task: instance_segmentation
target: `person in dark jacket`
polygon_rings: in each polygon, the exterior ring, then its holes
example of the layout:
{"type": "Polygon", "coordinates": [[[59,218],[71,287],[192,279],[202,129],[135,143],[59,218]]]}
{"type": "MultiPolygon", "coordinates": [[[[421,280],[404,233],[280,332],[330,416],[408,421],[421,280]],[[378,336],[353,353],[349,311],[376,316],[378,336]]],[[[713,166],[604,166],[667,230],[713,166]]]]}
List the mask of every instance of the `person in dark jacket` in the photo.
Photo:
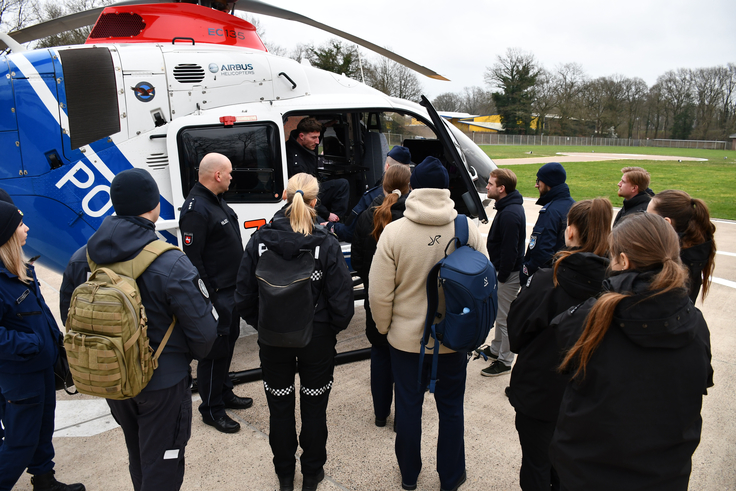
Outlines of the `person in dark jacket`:
{"type": "MultiPolygon", "coordinates": [[[[378,240],[385,226],[393,221],[403,217],[406,200],[409,194],[411,172],[408,166],[396,165],[388,169],[384,176],[382,186],[383,194],[375,199],[372,205],[359,217],[351,250],[351,263],[363,281],[366,292],[369,287],[369,273],[378,240]]],[[[371,388],[376,426],[384,427],[390,411],[393,398],[393,380],[389,345],[386,335],[379,333],[371,313],[369,299],[365,298],[364,305],[366,316],[366,335],[371,343],[371,388]]]]}
{"type": "MultiPolygon", "coordinates": [[[[354,313],[352,280],[337,239],[315,223],[316,213],[314,209],[319,191],[318,181],[310,174],[300,173],[289,179],[286,194],[289,205],[283,217],[278,216],[254,233],[248,243],[239,269],[235,297],[239,312],[249,324],[259,330],[259,317],[269,316],[270,312],[260,312],[258,283],[256,272],[261,254],[267,250],[288,258],[302,250],[314,251],[315,271],[312,275],[312,297],[315,301],[312,336],[304,348],[269,345],[259,336],[260,357],[265,391],[270,413],[269,441],[274,455],[273,460],[281,491],[293,490],[297,444],[295,414],[295,390],[294,381],[297,361],[299,367],[302,428],[299,440],[303,451],[300,459],[303,478],[303,491],[313,491],[324,478],[327,434],[326,411],[333,378],[336,334],[347,327],[354,313]]],[[[264,307],[275,309],[283,309],[281,305],[264,307]]]]}
{"type": "Polygon", "coordinates": [[[12,203],[2,200],[0,204],[0,395],[4,408],[0,413],[3,430],[0,440],[0,491],[12,490],[25,469],[31,476],[34,491],[85,491],[85,486],[81,484],[65,485],[54,478],[54,449],[52,441],[56,403],[54,367],[62,341],[62,335],[50,310],[44,301],[34,269],[23,256],[22,247],[26,242],[29,228],[23,223],[22,214],[12,203]]]}
{"type": "Polygon", "coordinates": [[[554,161],[541,167],[537,173],[536,187],[539,191],[540,197],[536,204],[542,206],[539,212],[539,216],[530,236],[529,243],[522,265],[520,275],[520,281],[522,285],[541,267],[549,266],[555,253],[562,249],[565,244],[564,235],[567,213],[574,202],[570,195],[569,188],[566,183],[566,172],[562,165],[554,161]]]}
{"type": "Polygon", "coordinates": [[[498,312],[495,322],[495,333],[491,344],[479,349],[496,361],[481,371],[481,375],[491,377],[509,373],[515,355],[510,351],[507,327],[507,318],[510,306],[519,293],[519,271],[523,260],[526,229],[526,222],[522,196],[516,189],[517,177],[510,169],[494,169],[490,175],[486,189],[488,198],[494,199],[496,212],[487,239],[487,248],[490,260],[497,272],[498,290],[498,312]]]}
{"type": "MultiPolygon", "coordinates": [[[[201,359],[209,353],[217,336],[216,312],[209,300],[209,294],[195,267],[182,251],[172,250],[161,254],[137,279],[148,320],[148,332],[151,348],[156,351],[175,315],[176,323],[149,383],[138,396],[124,400],[107,400],[113,416],[122,428],[128,451],[130,476],[136,491],[181,489],[185,467],[185,448],[191,432],[192,406],[190,363],[194,357],[201,359]]],[[[66,321],[72,294],[75,288],[87,280],[90,269],[86,256],[100,266],[134,259],[146,245],[156,240],[155,221],[159,218],[160,196],[156,182],[146,169],[135,168],[118,173],[111,183],[110,196],[117,216],[108,216],[86,244],[73,255],[64,273],[60,294],[60,311],[62,319],[66,321]]]]}
{"type": "Polygon", "coordinates": [[[565,231],[566,249],[558,253],[553,267],[539,269],[522,288],[518,297],[511,307],[508,320],[511,349],[519,355],[513,369],[507,394],[516,411],[516,425],[522,450],[522,462],[520,472],[520,485],[523,491],[559,490],[559,480],[550,463],[548,451],[567,378],[556,371],[561,359],[550,323],[557,315],[599,293],[608,265],[607,250],[613,212],[611,203],[605,197],[574,203],[567,216],[568,224],[565,231]]]}
{"type": "Polygon", "coordinates": [[[607,491],[684,491],[688,489],[692,455],[700,441],[702,397],[713,384],[709,331],[703,316],[687,296],[687,272],[679,259],[679,241],[675,232],[663,218],[649,213],[636,213],[612,229],[610,243],[611,268],[615,273],[604,282],[602,296],[570,309],[553,320],[559,346],[568,350],[560,368],[573,377],[565,390],[549,454],[563,488],[570,491],[594,490],[607,491]]]}
{"type": "MultiPolygon", "coordinates": [[[[318,163],[316,151],[320,141],[322,126],[316,119],[307,117],[301,120],[286,143],[287,165],[288,174],[290,178],[299,173],[306,173],[318,178],[318,163]]],[[[320,193],[316,207],[317,214],[325,221],[336,222],[343,219],[347,216],[350,193],[348,180],[342,179],[331,179],[320,184],[320,193]]]]}
{"type": "MultiPolygon", "coordinates": [[[[358,218],[363,212],[370,207],[375,199],[383,195],[382,179],[373,187],[367,190],[353,209],[349,220],[344,223],[340,222],[322,223],[326,226],[342,241],[353,242],[354,232],[357,226],[358,218]]],[[[408,167],[411,165],[411,155],[408,148],[401,146],[394,146],[388,153],[386,159],[384,169],[384,175],[390,167],[398,164],[402,164],[408,167]]]]}
{"type": "Polygon", "coordinates": [[[182,206],[179,224],[183,240],[182,249],[197,269],[210,295],[210,299],[218,314],[218,338],[210,353],[197,364],[198,387],[201,399],[199,410],[205,423],[224,433],[234,433],[240,429],[240,424],[228,416],[225,409],[247,409],[253,405],[252,398],[235,396],[229,370],[236,342],[240,332],[240,318],[235,308],[234,297],[237,269],[235,265],[242,256],[243,248],[238,216],[224,200],[223,195],[229,187],[232,179],[232,165],[228,158],[218,153],[209,153],[199,162],[198,179],[182,206]]]}
{"type": "Polygon", "coordinates": [[[655,196],[649,203],[647,211],[661,216],[672,225],[680,238],[681,243],[680,256],[682,263],[688,268],[689,274],[688,290],[690,299],[695,303],[702,286],[702,300],[704,300],[709,290],[715,265],[716,246],[714,237],[716,228],[710,219],[708,207],[704,201],[690,196],[687,192],[676,190],[665,190],[655,196]]]}
{"type": "Polygon", "coordinates": [[[650,193],[648,195],[650,180],[650,174],[644,169],[640,167],[626,167],[620,170],[623,174],[621,179],[618,184],[618,196],[625,198],[622,207],[616,216],[614,223],[615,227],[624,217],[634,213],[641,212],[645,212],[651,199],[650,193]]]}

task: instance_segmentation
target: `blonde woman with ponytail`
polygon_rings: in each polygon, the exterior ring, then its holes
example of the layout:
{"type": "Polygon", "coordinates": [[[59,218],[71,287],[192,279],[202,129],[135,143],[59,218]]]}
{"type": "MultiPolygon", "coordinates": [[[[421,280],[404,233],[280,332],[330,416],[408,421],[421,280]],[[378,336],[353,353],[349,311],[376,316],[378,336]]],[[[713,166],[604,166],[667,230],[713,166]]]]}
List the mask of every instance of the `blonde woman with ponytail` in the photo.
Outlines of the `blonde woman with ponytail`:
{"type": "Polygon", "coordinates": [[[559,482],[555,469],[551,466],[548,451],[563,394],[568,378],[556,371],[560,361],[554,332],[549,325],[557,315],[599,293],[609,262],[607,256],[613,209],[609,199],[597,198],[575,203],[568,212],[565,234],[566,247],[556,255],[553,267],[539,269],[523,286],[508,315],[508,330],[511,349],[518,357],[512,371],[507,394],[516,411],[515,423],[522,449],[522,461],[520,473],[520,485],[523,490],[559,489],[559,482]]]}
{"type": "Polygon", "coordinates": [[[702,285],[702,300],[704,300],[709,290],[715,265],[716,246],[714,236],[716,227],[710,220],[709,210],[705,202],[701,199],[693,198],[686,192],[677,190],[666,190],[656,194],[649,203],[647,211],[664,217],[672,226],[680,238],[680,258],[689,271],[688,291],[691,299],[695,304],[702,285]]]}
{"type": "Polygon", "coordinates": [[[299,391],[302,425],[299,441],[303,450],[301,455],[302,491],[315,491],[324,477],[327,434],[326,411],[333,378],[336,334],[347,327],[353,315],[353,292],[352,281],[338,239],[315,222],[319,185],[317,179],[309,174],[299,173],[290,178],[284,194],[287,204],[270,222],[253,234],[246,247],[238,274],[235,298],[240,315],[258,330],[259,316],[283,319],[286,327],[300,320],[289,316],[290,305],[263,306],[272,310],[260,313],[258,282],[255,275],[260,258],[267,250],[285,258],[296,257],[304,251],[310,251],[314,259],[315,268],[311,278],[312,297],[315,302],[311,336],[305,347],[291,347],[266,342],[259,338],[259,350],[265,392],[270,414],[269,441],[274,455],[273,460],[281,491],[293,491],[296,465],[297,438],[295,415],[295,378],[297,363],[299,367],[299,391]]]}
{"type": "Polygon", "coordinates": [[[678,235],[662,217],[647,212],[629,216],[613,229],[609,242],[612,274],[605,282],[602,295],[564,313],[553,321],[559,346],[567,352],[559,369],[572,377],[566,388],[550,450],[551,460],[559,475],[562,488],[569,491],[600,490],[685,491],[688,487],[692,455],[700,441],[702,397],[713,383],[709,331],[701,313],[687,297],[687,270],[681,265],[678,235]]]}
{"type": "MultiPolygon", "coordinates": [[[[411,172],[409,167],[404,165],[393,165],[386,170],[382,183],[383,193],[374,200],[369,208],[358,217],[351,250],[351,263],[363,281],[366,292],[368,288],[369,273],[377,243],[386,225],[403,217],[406,200],[409,194],[411,172]]],[[[385,426],[391,408],[393,397],[393,380],[389,347],[387,336],[379,333],[372,315],[369,299],[364,302],[366,314],[366,335],[371,343],[371,390],[376,426],[381,427],[385,426]]]]}

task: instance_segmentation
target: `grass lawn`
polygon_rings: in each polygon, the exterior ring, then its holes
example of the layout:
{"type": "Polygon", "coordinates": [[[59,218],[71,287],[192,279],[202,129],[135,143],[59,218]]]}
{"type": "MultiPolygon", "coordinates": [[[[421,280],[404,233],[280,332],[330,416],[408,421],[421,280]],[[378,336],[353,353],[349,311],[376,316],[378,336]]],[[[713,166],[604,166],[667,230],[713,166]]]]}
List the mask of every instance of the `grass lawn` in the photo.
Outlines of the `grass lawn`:
{"type": "MultiPolygon", "coordinates": [[[[687,192],[692,196],[702,199],[708,204],[712,218],[736,219],[736,163],[732,156],[728,161],[692,162],[633,160],[563,163],[567,173],[567,180],[573,199],[580,200],[601,197],[609,197],[614,207],[621,207],[623,199],[617,196],[617,184],[621,177],[620,169],[627,166],[638,166],[647,169],[651,175],[651,187],[655,193],[666,189],[679,189],[687,192]]],[[[542,163],[507,166],[518,176],[517,188],[524,197],[538,197],[538,192],[535,187],[536,173],[542,163]]],[[[694,152],[718,152],[711,150],[690,150],[694,152]]]]}
{"type": "Polygon", "coordinates": [[[715,150],[693,149],[648,147],[582,146],[540,146],[490,145],[480,145],[481,149],[493,159],[541,157],[554,156],[559,152],[564,153],[578,152],[583,153],[610,153],[677,156],[704,158],[711,161],[736,163],[736,151],[728,150],[715,150]]]}

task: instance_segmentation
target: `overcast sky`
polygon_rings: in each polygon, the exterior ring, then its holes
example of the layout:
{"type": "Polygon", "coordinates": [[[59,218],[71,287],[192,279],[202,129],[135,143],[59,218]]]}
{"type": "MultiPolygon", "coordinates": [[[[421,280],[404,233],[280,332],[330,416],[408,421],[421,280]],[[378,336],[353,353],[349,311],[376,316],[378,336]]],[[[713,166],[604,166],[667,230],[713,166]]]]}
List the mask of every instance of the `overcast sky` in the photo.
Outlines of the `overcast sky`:
{"type": "MultiPolygon", "coordinates": [[[[679,68],[697,68],[736,63],[736,0],[620,0],[616,1],[576,0],[529,0],[522,2],[487,0],[312,0],[262,0],[268,3],[295,12],[385,47],[448,78],[450,82],[435,81],[419,74],[419,78],[430,100],[443,92],[458,92],[469,86],[484,86],[484,70],[509,48],[517,47],[532,53],[548,71],[561,63],[577,62],[590,78],[617,74],[641,78],[650,86],[666,71],[679,68]]],[[[295,22],[257,16],[265,33],[264,39],[290,50],[299,42],[320,45],[334,36],[295,22]]],[[[368,58],[378,56],[366,50],[361,50],[368,58]]]]}

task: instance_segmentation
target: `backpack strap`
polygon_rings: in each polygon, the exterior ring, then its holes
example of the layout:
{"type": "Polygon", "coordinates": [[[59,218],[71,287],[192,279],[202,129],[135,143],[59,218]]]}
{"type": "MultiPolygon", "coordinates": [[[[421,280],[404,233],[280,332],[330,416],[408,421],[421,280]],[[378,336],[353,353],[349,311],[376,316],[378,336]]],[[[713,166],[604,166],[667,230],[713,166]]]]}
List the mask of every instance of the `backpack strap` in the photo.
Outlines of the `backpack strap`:
{"type": "Polygon", "coordinates": [[[172,321],[167,330],[164,336],[155,353],[152,358],[152,361],[154,369],[157,369],[158,365],[158,360],[171,335],[173,331],[174,326],[176,323],[176,316],[172,316],[172,321]]]}
{"type": "Polygon", "coordinates": [[[455,219],[454,223],[455,229],[455,234],[456,238],[460,241],[460,246],[467,245],[469,238],[469,232],[467,220],[466,216],[462,214],[458,214],[455,219]]]}
{"type": "Polygon", "coordinates": [[[99,265],[90,258],[89,252],[87,249],[87,260],[91,271],[93,272],[102,266],[119,274],[136,279],[162,254],[170,250],[180,250],[178,247],[161,240],[154,240],[145,246],[136,257],[130,260],[103,265],[99,265]]]}

